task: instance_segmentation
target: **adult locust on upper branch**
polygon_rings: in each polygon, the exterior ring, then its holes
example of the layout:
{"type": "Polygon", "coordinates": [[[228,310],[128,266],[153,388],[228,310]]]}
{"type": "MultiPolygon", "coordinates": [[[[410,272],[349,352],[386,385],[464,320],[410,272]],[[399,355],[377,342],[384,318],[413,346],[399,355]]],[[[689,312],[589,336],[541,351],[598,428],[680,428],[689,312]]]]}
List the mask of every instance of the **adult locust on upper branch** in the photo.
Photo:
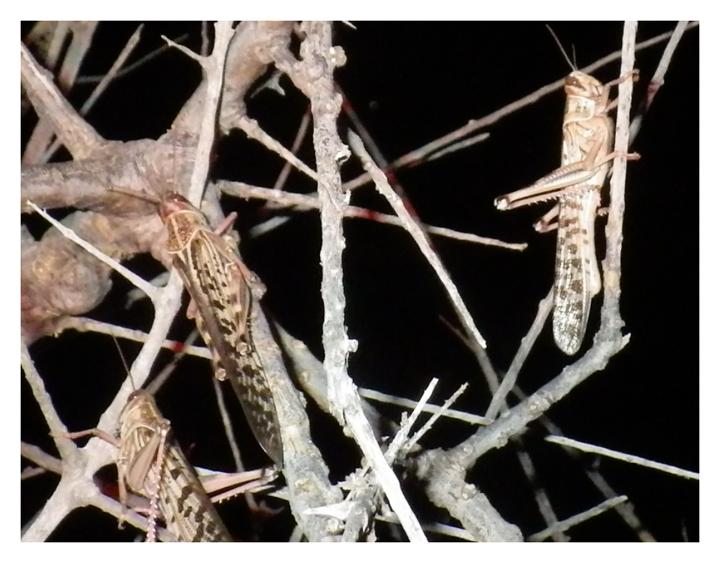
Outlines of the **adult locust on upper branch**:
{"type": "Polygon", "coordinates": [[[253,307],[257,307],[264,291],[263,285],[238,257],[236,243],[229,237],[224,237],[211,229],[204,215],[180,194],[172,192],[162,196],[159,205],[159,214],[167,229],[169,253],[192,299],[187,315],[195,319],[200,333],[211,352],[215,375],[219,380],[229,379],[256,439],[276,464],[281,468],[283,461],[283,452],[280,430],[273,395],[264,370],[261,358],[253,342],[252,331],[253,307]]]}
{"type": "Polygon", "coordinates": [[[494,205],[499,209],[504,210],[552,199],[559,199],[558,205],[535,224],[536,231],[545,232],[557,227],[558,233],[555,268],[553,330],[556,345],[565,353],[571,355],[577,352],[584,338],[592,298],[601,290],[601,280],[595,252],[594,229],[596,215],[600,204],[600,192],[608,174],[611,160],[620,155],[632,160],[640,157],[636,154],[619,154],[612,151],[614,122],[607,114],[617,104],[608,102],[611,87],[629,79],[637,78],[637,70],[604,85],[592,76],[575,70],[565,80],[564,89],[567,97],[563,123],[562,158],[560,167],[528,187],[497,198],[494,205]],[[557,216],[557,225],[550,223],[557,216]]]}

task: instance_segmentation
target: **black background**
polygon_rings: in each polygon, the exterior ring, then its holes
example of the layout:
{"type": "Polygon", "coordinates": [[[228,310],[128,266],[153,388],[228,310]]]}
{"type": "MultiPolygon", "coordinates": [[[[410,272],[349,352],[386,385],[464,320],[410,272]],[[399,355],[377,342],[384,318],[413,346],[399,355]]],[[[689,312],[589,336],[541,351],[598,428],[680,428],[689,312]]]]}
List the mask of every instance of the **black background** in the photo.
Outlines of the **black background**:
{"type": "MultiPolygon", "coordinates": [[[[698,198],[699,30],[693,29],[684,36],[634,147],[643,159],[629,165],[623,253],[622,313],[632,340],[626,349],[548,413],[569,437],[696,471],[699,466],[698,198]]],[[[536,206],[506,213],[494,210],[493,198],[529,184],[558,166],[564,96],[558,91],[490,126],[488,141],[396,174],[425,223],[531,245],[522,253],[434,237],[433,241],[487,342],[490,356],[498,371],[505,371],[552,282],[555,236],[536,234],[530,226],[548,207],[536,206]]],[[[563,77],[570,70],[543,23],[355,23],[357,31],[337,23],[335,44],[346,50],[347,64],[336,72],[337,82],[388,160],[398,157],[563,77]]],[[[359,386],[417,399],[433,376],[441,379],[433,402],[441,402],[466,380],[470,386],[455,408],[482,415],[491,397],[472,355],[439,319],[458,324],[436,277],[409,236],[398,228],[355,219],[346,221],[345,279],[348,334],[359,341],[359,351],[351,356],[349,372],[359,386]]],[[[242,256],[268,287],[264,306],[284,327],[322,357],[318,214],[297,212],[289,222],[267,235],[243,238],[242,256]]],[[[37,342],[30,350],[65,423],[72,431],[93,427],[120,385],[124,372],[114,344],[108,337],[70,332],[37,342]]],[[[201,78],[195,64],[178,52],[168,51],[112,84],[87,119],[107,139],[155,138],[164,133],[201,78]]],[[[698,483],[605,458],[599,466],[618,493],[628,495],[645,527],[660,541],[699,540],[698,483]]],[[[193,463],[230,471],[231,465],[213,398],[207,363],[187,358],[157,400],[193,463]]],[[[545,527],[511,447],[484,455],[470,477],[504,516],[528,535],[545,527]]],[[[560,520],[605,500],[590,485],[579,466],[554,445],[543,442],[544,430],[534,423],[525,434],[525,442],[560,520]]],[[[219,145],[214,176],[271,187],[284,163],[264,148],[235,131],[219,145]]],[[[284,77],[285,98],[266,89],[248,101],[248,113],[288,148],[308,103],[284,77]]],[[[573,45],[580,68],[621,47],[622,23],[550,23],[567,50],[573,45]]],[[[132,539],[134,531],[117,532],[113,518],[88,508],[71,515],[50,539],[84,541],[132,539]]],[[[528,393],[555,377],[570,359],[557,350],[546,327],[520,375],[519,385],[528,393]]],[[[339,480],[358,463],[357,453],[328,417],[311,408],[314,436],[330,457],[333,478],[339,480]]],[[[106,72],[137,23],[101,23],[82,76],[106,72]]],[[[127,283],[121,280],[91,317],[147,330],[152,322],[152,307],[143,303],[124,310],[127,283]]],[[[147,23],[133,61],[162,45],[161,33],[173,39],[189,33],[183,43],[199,51],[199,23],[147,23]]],[[[637,537],[611,512],[569,531],[575,541],[633,541],[637,537]]],[[[47,430],[26,383],[22,388],[22,439],[54,452],[47,430]]],[[[26,523],[41,507],[57,483],[55,476],[40,476],[22,485],[22,523],[26,523]]],[[[454,446],[474,430],[466,425],[444,419],[424,439],[425,447],[454,446]]],[[[259,203],[226,199],[225,211],[238,210],[241,234],[274,214],[259,203]]],[[[664,43],[638,52],[636,65],[641,77],[634,91],[635,107],[662,55],[664,43]]],[[[237,539],[250,539],[240,500],[220,506],[237,539]]],[[[388,206],[369,184],[353,193],[352,203],[388,213],[388,206]]],[[[261,539],[283,540],[293,527],[288,511],[269,522],[261,539]]],[[[674,23],[640,23],[638,42],[673,29],[674,23]]],[[[294,170],[285,188],[305,193],[313,191],[312,183],[294,170]]],[[[149,278],[162,270],[153,261],[138,257],[130,266],[149,278]]],[[[257,445],[244,440],[248,467],[267,463],[257,445]]],[[[77,108],[88,95],[91,85],[77,85],[68,97],[77,108]]],[[[605,83],[618,75],[619,61],[593,73],[605,83]]],[[[585,350],[598,323],[599,298],[594,302],[585,350]]],[[[171,336],[184,338],[191,326],[179,318],[171,336]]],[[[311,140],[307,137],[299,155],[313,166],[311,140]]],[[[352,161],[342,169],[346,181],[356,177],[360,167],[352,161]]],[[[125,354],[132,359],[140,347],[122,342],[125,354]]],[[[380,405],[381,411],[399,420],[398,408],[380,405]]],[[[36,236],[46,227],[34,220],[28,222],[36,236]]],[[[23,120],[24,142],[34,123],[23,120]]],[[[341,135],[344,139],[349,120],[342,118],[341,135]]]]}

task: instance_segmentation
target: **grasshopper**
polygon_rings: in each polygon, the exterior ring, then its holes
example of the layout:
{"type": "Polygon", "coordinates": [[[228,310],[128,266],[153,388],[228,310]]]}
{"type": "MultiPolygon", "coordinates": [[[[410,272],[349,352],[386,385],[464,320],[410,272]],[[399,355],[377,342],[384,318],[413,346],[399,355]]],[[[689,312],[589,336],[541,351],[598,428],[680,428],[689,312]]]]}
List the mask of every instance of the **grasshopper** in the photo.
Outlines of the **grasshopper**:
{"type": "Polygon", "coordinates": [[[165,519],[167,527],[180,541],[197,542],[228,542],[233,540],[204,490],[198,478],[177,444],[169,434],[171,425],[161,415],[152,397],[146,390],[133,391],[120,416],[119,427],[119,449],[117,459],[119,488],[121,501],[127,498],[127,488],[150,499],[149,519],[150,523],[147,541],[155,541],[155,519],[158,509],[165,519]]]}
{"type": "Polygon", "coordinates": [[[610,88],[624,81],[637,78],[637,70],[604,85],[592,76],[575,70],[565,80],[564,89],[567,97],[563,123],[561,167],[526,188],[495,198],[496,209],[504,210],[552,199],[559,199],[558,205],[535,224],[536,231],[545,232],[556,228],[551,222],[556,216],[558,235],[555,266],[554,291],[553,331],[555,343],[565,354],[572,355],[577,352],[584,338],[592,299],[601,290],[601,280],[595,251],[594,226],[600,203],[600,192],[608,174],[611,159],[620,156],[636,160],[640,155],[611,152],[613,139],[613,121],[607,114],[617,104],[609,102],[610,88]]]}
{"type": "Polygon", "coordinates": [[[273,395],[259,355],[252,338],[252,313],[264,291],[263,285],[238,257],[236,242],[229,237],[224,237],[211,229],[204,215],[180,194],[170,192],[160,199],[159,214],[167,229],[169,253],[192,299],[187,316],[195,319],[200,333],[211,352],[215,375],[220,380],[229,379],[256,439],[278,467],[282,467],[283,453],[280,430],[273,395]]]}
{"type": "MultiPolygon", "coordinates": [[[[149,507],[142,510],[148,513],[149,526],[146,541],[153,542],[157,539],[156,521],[158,514],[162,515],[168,529],[178,540],[186,542],[231,542],[232,538],[224,525],[196,474],[172,436],[170,424],[161,414],[149,392],[143,389],[132,392],[118,420],[117,438],[96,429],[68,434],[73,439],[89,434],[93,434],[116,446],[118,450],[116,462],[118,469],[119,499],[126,507],[132,492],[149,500],[149,507]]],[[[247,482],[233,493],[235,494],[250,490],[260,491],[275,476],[256,472],[250,472],[240,476],[239,482],[247,482]]]]}

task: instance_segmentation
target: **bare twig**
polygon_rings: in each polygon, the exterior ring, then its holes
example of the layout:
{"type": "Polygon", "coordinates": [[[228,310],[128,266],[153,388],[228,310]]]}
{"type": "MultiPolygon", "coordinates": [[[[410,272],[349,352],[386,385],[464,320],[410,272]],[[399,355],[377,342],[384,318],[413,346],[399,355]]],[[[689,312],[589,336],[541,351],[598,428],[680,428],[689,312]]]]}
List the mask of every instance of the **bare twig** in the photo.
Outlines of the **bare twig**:
{"type": "Polygon", "coordinates": [[[420,399],[408,418],[401,426],[399,430],[393,438],[385,454],[389,464],[393,462],[402,448],[408,445],[407,443],[409,432],[422,411],[424,406],[430,398],[439,380],[437,378],[433,378],[423,393],[420,399]]]}
{"type": "MultiPolygon", "coordinates": [[[[143,57],[119,70],[114,77],[117,79],[122,78],[131,73],[151,60],[157,57],[163,53],[173,48],[170,44],[164,44],[143,57]]],[[[107,74],[100,75],[88,75],[78,76],[75,84],[89,84],[102,82],[106,78],[107,74]]],[[[189,37],[189,34],[184,34],[175,38],[171,43],[181,43],[189,37]]]]}
{"type": "Polygon", "coordinates": [[[665,472],[688,479],[700,480],[699,473],[682,469],[666,464],[653,461],[637,456],[582,442],[562,436],[546,436],[546,441],[573,448],[586,452],[601,455],[622,461],[639,465],[653,469],[665,472]]]}
{"type": "Polygon", "coordinates": [[[62,474],[62,462],[57,458],[47,453],[37,446],[30,444],[21,441],[21,456],[31,461],[44,470],[48,470],[58,474],[62,474]]]}
{"type": "MultiPolygon", "coordinates": [[[[434,424],[440,416],[445,416],[449,408],[467,388],[469,384],[463,383],[450,398],[446,400],[441,408],[431,416],[429,420],[415,433],[405,446],[405,450],[410,450],[434,424]]],[[[419,405],[417,406],[424,408],[425,404],[419,405]]]]}
{"type": "MultiPolygon", "coordinates": [[[[439,414],[446,417],[477,425],[487,425],[490,421],[484,417],[451,409],[431,404],[425,404],[422,410],[432,414],[439,414]]],[[[380,402],[413,409],[417,406],[417,402],[412,400],[387,394],[370,389],[360,387],[359,392],[362,397],[380,402]]]]}
{"type": "MultiPolygon", "coordinates": [[[[92,108],[111,82],[117,77],[123,65],[138,44],[144,24],[140,24],[129,40],[108,71],[103,77],[79,110],[79,114],[85,116],[92,108]]],[[[40,159],[38,163],[47,163],[61,145],[59,140],[55,139],[51,145],[45,152],[40,159]]]]}
{"type": "Polygon", "coordinates": [[[215,42],[212,54],[208,57],[203,57],[194,53],[183,46],[171,42],[168,38],[163,38],[169,43],[200,63],[204,70],[207,90],[203,117],[190,185],[186,198],[199,209],[208,176],[210,159],[217,125],[217,117],[223,86],[225,67],[229,44],[235,32],[232,26],[232,22],[215,22],[215,42]]]}
{"type": "Polygon", "coordinates": [[[466,331],[477,343],[480,347],[485,348],[486,344],[478,330],[454,283],[447,272],[439,258],[432,248],[422,230],[412,219],[399,197],[390,187],[385,176],[379,168],[373,163],[358,136],[349,130],[348,134],[350,145],[363,163],[363,167],[370,173],[379,192],[386,198],[403,222],[404,227],[411,235],[426,258],[437,274],[466,331]]]}
{"type": "Polygon", "coordinates": [[[77,451],[72,441],[62,436],[67,433],[67,429],[60,419],[58,414],[53,405],[52,400],[45,388],[44,383],[40,375],[35,368],[25,343],[21,341],[21,363],[25,377],[31,387],[34,396],[44,416],[59,452],[63,458],[70,458],[76,455],[77,451]]]}
{"type": "Polygon", "coordinates": [[[608,500],[590,509],[563,521],[558,522],[552,526],[542,531],[527,537],[527,541],[542,541],[553,535],[567,530],[618,505],[627,501],[627,496],[619,496],[608,500]]]}
{"type": "Polygon", "coordinates": [[[526,336],[521,340],[521,344],[507,372],[504,377],[500,386],[494,394],[485,416],[489,420],[493,420],[506,404],[505,400],[508,394],[515,386],[519,372],[537,338],[538,337],[553,306],[553,289],[551,288],[550,293],[538,304],[538,312],[526,336]]]}
{"type": "Polygon", "coordinates": [[[138,276],[137,275],[78,236],[73,230],[66,227],[38,207],[32,202],[28,200],[27,205],[34,210],[59,230],[65,237],[79,245],[101,261],[112,268],[129,281],[136,287],[141,289],[155,304],[162,290],[154,286],[138,276]]]}
{"type": "Polygon", "coordinates": [[[256,121],[245,116],[241,116],[235,124],[240,129],[250,138],[259,142],[268,149],[282,157],[285,161],[312,179],[318,181],[317,173],[300,160],[293,152],[287,149],[278,141],[273,138],[262,129],[256,121]]]}
{"type": "Polygon", "coordinates": [[[671,37],[667,44],[657,68],[647,88],[646,95],[642,102],[637,114],[630,125],[629,140],[630,146],[638,134],[642,121],[660,88],[664,83],[664,78],[673,55],[683,34],[688,27],[689,21],[679,21],[671,37]]]}
{"type": "MultiPolygon", "coordinates": [[[[130,329],[84,317],[66,317],[58,327],[59,332],[66,329],[76,330],[80,332],[94,332],[143,343],[147,341],[149,334],[139,330],[130,329]]],[[[206,347],[194,346],[187,346],[182,343],[175,341],[166,339],[161,343],[161,347],[167,349],[177,352],[182,351],[186,354],[207,359],[211,359],[211,353],[206,347]]]]}

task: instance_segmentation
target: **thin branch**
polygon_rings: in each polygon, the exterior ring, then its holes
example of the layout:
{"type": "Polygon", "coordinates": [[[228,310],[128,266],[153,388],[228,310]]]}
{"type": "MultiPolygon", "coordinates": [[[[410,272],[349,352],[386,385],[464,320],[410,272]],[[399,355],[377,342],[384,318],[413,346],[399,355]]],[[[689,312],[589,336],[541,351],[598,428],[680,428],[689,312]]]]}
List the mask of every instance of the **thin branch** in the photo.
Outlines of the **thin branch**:
{"type": "Polygon", "coordinates": [[[426,157],[425,162],[429,162],[443,157],[454,152],[468,148],[478,143],[486,140],[490,137],[490,133],[480,133],[467,139],[455,143],[439,151],[430,154],[426,157]]]}
{"type": "Polygon", "coordinates": [[[506,408],[506,400],[507,396],[515,386],[519,373],[533,346],[538,337],[553,306],[553,295],[554,291],[551,287],[549,294],[539,303],[537,314],[526,336],[521,340],[521,344],[513,360],[498,389],[494,394],[485,416],[488,420],[492,420],[496,418],[501,409],[506,408]]]}
{"type": "Polygon", "coordinates": [[[290,150],[286,149],[281,143],[273,138],[263,130],[255,120],[243,115],[236,121],[235,126],[245,132],[248,137],[257,141],[270,150],[280,156],[289,164],[293,166],[313,180],[317,181],[318,177],[316,172],[309,167],[290,150]]]}
{"type": "Polygon", "coordinates": [[[155,304],[159,297],[161,290],[148,282],[120,264],[120,263],[108,256],[91,244],[87,242],[77,235],[73,230],[66,227],[37,206],[29,200],[27,200],[27,205],[34,210],[59,230],[62,235],[80,246],[104,263],[116,271],[136,287],[142,290],[155,304]]]}
{"type": "Polygon", "coordinates": [[[105,140],[82,118],[63,96],[53,81],[50,73],[40,67],[26,47],[21,42],[21,75],[22,83],[36,111],[41,119],[46,119],[63,144],[73,156],[77,160],[84,158],[94,150],[106,144],[105,140]]]}
{"type": "MultiPolygon", "coordinates": [[[[636,515],[634,511],[634,506],[632,502],[628,501],[616,506],[615,510],[629,528],[636,533],[641,542],[656,542],[655,538],[650,534],[636,515]]],[[[597,469],[585,467],[584,471],[587,477],[600,493],[607,499],[615,498],[618,494],[597,469]]],[[[553,422],[547,414],[539,418],[538,421],[549,434],[562,435],[560,427],[553,422]]],[[[561,449],[574,461],[581,463],[581,455],[577,450],[566,448],[561,449]]],[[[513,390],[513,394],[521,401],[527,400],[527,396],[518,385],[513,390]]]]}
{"type": "MultiPolygon", "coordinates": [[[[610,184],[610,201],[606,231],[607,246],[606,257],[603,261],[603,274],[604,296],[601,314],[601,326],[596,338],[611,341],[620,337],[624,323],[621,318],[619,305],[621,270],[622,230],[625,205],[625,187],[627,159],[621,155],[613,160],[613,172],[610,184]]],[[[627,80],[620,83],[619,88],[614,151],[620,155],[627,154],[629,139],[629,117],[632,95],[632,82],[627,80]]],[[[626,22],[624,26],[621,70],[621,76],[627,75],[634,68],[635,36],[638,22],[626,22]]]]}
{"type": "MultiPolygon", "coordinates": [[[[139,330],[126,328],[85,317],[67,317],[58,325],[58,331],[60,332],[67,329],[71,329],[80,332],[95,332],[100,334],[104,334],[136,342],[145,343],[148,338],[149,334],[139,330]]],[[[176,352],[183,352],[189,355],[210,360],[212,356],[210,352],[206,347],[186,345],[177,341],[166,339],[161,343],[161,347],[176,352]]]]}
{"type": "MultiPolygon", "coordinates": [[[[124,48],[113,63],[111,67],[85,101],[79,111],[79,115],[86,116],[109,85],[117,76],[125,62],[138,44],[144,24],[140,24],[134,33],[132,34],[124,48]]],[[[61,145],[60,141],[56,138],[38,161],[39,164],[47,163],[61,145]]],[[[79,79],[74,82],[79,83],[79,79]]]]}
{"type": "Polygon", "coordinates": [[[63,458],[70,459],[77,455],[77,449],[70,439],[63,437],[67,432],[67,428],[62,422],[53,404],[52,399],[46,389],[43,381],[40,375],[37,371],[25,343],[21,340],[21,363],[25,377],[33,392],[35,398],[47,423],[54,440],[57,448],[63,458]]]}
{"type": "Polygon", "coordinates": [[[236,471],[239,473],[245,470],[230,419],[225,401],[220,384],[216,377],[212,377],[213,387],[216,396],[216,400],[225,432],[235,465],[236,471]]]}
{"type": "MultiPolygon", "coordinates": [[[[235,32],[232,26],[232,22],[215,22],[215,42],[212,54],[208,57],[203,57],[178,44],[172,45],[200,63],[205,73],[206,93],[204,112],[201,125],[197,149],[187,197],[192,204],[199,208],[202,200],[209,172],[210,156],[212,152],[217,124],[218,110],[222,93],[226,61],[230,42],[235,32]]],[[[164,38],[168,43],[172,43],[169,39],[164,38]]]]}
{"type": "Polygon", "coordinates": [[[689,21],[679,21],[676,26],[666,47],[656,70],[647,88],[646,95],[642,102],[637,114],[630,125],[629,144],[632,144],[638,133],[644,117],[647,113],[656,95],[660,88],[664,83],[664,78],[673,55],[683,34],[688,27],[689,21]]]}
{"type": "MultiPolygon", "coordinates": [[[[515,454],[519,462],[526,479],[533,490],[536,505],[541,516],[545,522],[547,528],[554,528],[558,521],[557,515],[553,507],[546,489],[541,483],[539,477],[536,467],[528,451],[524,440],[522,436],[516,436],[512,438],[515,454]]],[[[552,532],[553,540],[559,542],[566,542],[571,540],[560,530],[552,532]]]]}
{"type": "Polygon", "coordinates": [[[406,444],[410,430],[421,413],[425,405],[430,398],[439,381],[437,378],[433,378],[423,393],[420,399],[408,418],[401,426],[391,442],[385,454],[388,462],[392,464],[399,452],[406,444]]]}
{"type": "Polygon", "coordinates": [[[700,480],[699,473],[682,469],[666,464],[653,461],[637,456],[582,442],[562,436],[548,436],[544,439],[549,442],[577,449],[586,452],[601,455],[622,461],[639,465],[688,479],[700,480]]]}
{"type": "MultiPolygon", "coordinates": [[[[474,542],[477,540],[469,532],[461,528],[455,527],[435,522],[433,523],[424,523],[421,528],[426,532],[428,532],[447,536],[474,542]]],[[[382,521],[395,524],[400,524],[397,516],[392,513],[388,513],[386,514],[380,514],[376,516],[376,519],[382,521]]]]}
{"type": "Polygon", "coordinates": [[[477,343],[480,347],[485,348],[486,344],[484,339],[479,332],[455,285],[421,229],[412,219],[409,213],[405,208],[400,198],[390,187],[384,174],[372,161],[369,155],[363,146],[361,139],[350,130],[348,134],[350,145],[361,160],[364,167],[371,175],[379,192],[386,198],[402,221],[405,228],[411,235],[439,278],[465,329],[477,343]]]}
{"type": "Polygon", "coordinates": [[[627,501],[627,497],[623,495],[608,500],[590,509],[563,521],[558,522],[552,526],[542,531],[527,537],[527,541],[542,541],[555,534],[563,532],[612,508],[627,501]]]}
{"type": "MultiPolygon", "coordinates": [[[[302,142],[307,134],[311,121],[311,112],[309,106],[303,115],[290,150],[292,154],[296,154],[300,149],[302,142]]],[[[273,190],[283,190],[283,189],[291,170],[291,163],[286,161],[273,187],[273,190]]],[[[280,72],[275,75],[280,77],[280,72]]]]}
{"type": "MultiPolygon", "coordinates": [[[[153,51],[121,69],[116,73],[115,78],[120,79],[131,73],[148,62],[174,47],[169,44],[164,44],[153,51]]],[[[75,82],[77,85],[98,83],[103,81],[106,78],[107,74],[89,75],[79,76],[75,82]]],[[[173,39],[171,43],[180,43],[189,38],[190,34],[183,34],[173,39]]]]}
{"type": "Polygon", "coordinates": [[[59,459],[47,453],[37,446],[21,441],[21,456],[31,461],[41,468],[61,475],[62,473],[62,461],[59,459]]]}
{"type": "MultiPolygon", "coordinates": [[[[487,425],[490,421],[484,417],[464,412],[451,409],[431,404],[427,404],[423,406],[423,412],[434,414],[439,413],[443,416],[476,425],[487,425]]],[[[383,393],[375,390],[360,387],[359,392],[362,397],[367,399],[412,409],[417,406],[417,402],[412,400],[383,393]]]]}
{"type": "MultiPolygon", "coordinates": [[[[441,408],[435,413],[429,419],[412,437],[403,448],[409,451],[422,437],[432,426],[440,416],[444,416],[450,407],[468,387],[468,383],[463,383],[450,398],[446,400],[441,408]]],[[[421,406],[424,408],[424,404],[421,406]]]]}

